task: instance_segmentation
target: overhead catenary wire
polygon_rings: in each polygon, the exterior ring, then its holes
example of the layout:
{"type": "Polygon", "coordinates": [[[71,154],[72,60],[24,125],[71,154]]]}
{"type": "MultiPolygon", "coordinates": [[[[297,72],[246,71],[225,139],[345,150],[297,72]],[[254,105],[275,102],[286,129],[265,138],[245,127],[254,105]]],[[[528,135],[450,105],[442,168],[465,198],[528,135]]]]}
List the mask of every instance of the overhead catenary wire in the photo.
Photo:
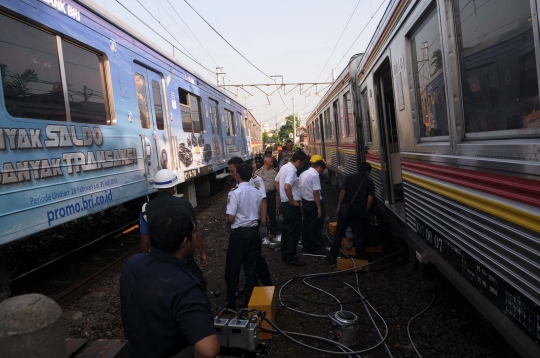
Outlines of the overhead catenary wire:
{"type": "Polygon", "coordinates": [[[317,77],[318,78],[314,81],[317,82],[324,70],[335,50],[347,28],[355,13],[362,0],[359,0],[349,18],[335,45],[327,59],[321,71],[317,77]]]}
{"type": "MultiPolygon", "coordinates": [[[[363,28],[350,46],[344,54],[338,63],[334,68],[338,68],[342,61],[349,52],[350,50],[358,40],[360,37],[364,32],[375,16],[379,11],[382,7],[382,5],[388,0],[383,0],[383,1],[376,10],[371,16],[369,20],[363,28]]],[[[302,110],[307,108],[310,107],[313,101],[316,97],[313,98],[302,110]]],[[[328,80],[331,76],[331,75],[327,77],[325,81],[329,81],[328,80]]]]}
{"type": "Polygon", "coordinates": [[[215,60],[202,44],[197,37],[190,28],[174,7],[169,1],[170,0],[166,0],[167,2],[181,21],[182,21],[192,35],[202,48],[208,55],[216,65],[217,67],[218,65],[218,64],[215,60]]]}
{"type": "Polygon", "coordinates": [[[143,24],[162,39],[163,40],[168,43],[172,48],[173,46],[173,52],[175,48],[176,49],[181,53],[194,62],[199,65],[203,68],[208,71],[213,75],[215,75],[215,73],[211,70],[206,67],[201,63],[184,52],[177,47],[162,35],[150,26],[148,25],[140,18],[118,0],[114,0],[133,16],[140,22],[143,24]]]}
{"type": "Polygon", "coordinates": [[[183,0],[201,19],[219,36],[236,52],[245,60],[259,72],[265,76],[273,81],[275,81],[275,79],[274,79],[265,73],[254,64],[246,57],[240,52],[228,41],[200,14],[187,0],[183,0]]]}

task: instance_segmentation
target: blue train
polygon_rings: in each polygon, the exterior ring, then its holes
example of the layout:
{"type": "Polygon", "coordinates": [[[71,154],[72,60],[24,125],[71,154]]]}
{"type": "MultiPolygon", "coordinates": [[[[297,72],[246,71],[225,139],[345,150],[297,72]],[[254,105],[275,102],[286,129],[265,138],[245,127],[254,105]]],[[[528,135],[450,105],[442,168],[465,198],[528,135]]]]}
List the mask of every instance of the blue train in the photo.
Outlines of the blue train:
{"type": "Polygon", "coordinates": [[[196,194],[208,195],[211,180],[225,171],[227,160],[235,155],[250,160],[254,150],[260,149],[261,135],[260,125],[245,108],[119,20],[88,2],[65,0],[0,0],[0,154],[0,245],[119,204],[132,202],[155,191],[153,181],[155,173],[163,167],[176,171],[180,181],[179,190],[196,205],[196,194]]]}

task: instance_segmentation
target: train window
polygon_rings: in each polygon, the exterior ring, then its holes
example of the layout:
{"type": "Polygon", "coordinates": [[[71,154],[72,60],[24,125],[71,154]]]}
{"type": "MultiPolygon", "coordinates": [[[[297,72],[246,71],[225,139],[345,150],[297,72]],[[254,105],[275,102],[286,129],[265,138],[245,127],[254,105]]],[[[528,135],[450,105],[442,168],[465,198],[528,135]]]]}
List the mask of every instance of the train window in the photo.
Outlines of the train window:
{"type": "Polygon", "coordinates": [[[111,123],[108,119],[106,107],[106,95],[105,80],[101,56],[70,43],[63,40],[62,45],[64,64],[67,86],[71,119],[72,122],[100,124],[105,125],[111,123]]]}
{"type": "Polygon", "coordinates": [[[412,53],[414,68],[414,73],[416,92],[419,129],[420,137],[449,136],[447,108],[442,57],[439,23],[436,9],[434,9],[416,31],[411,38],[412,53]]]}
{"type": "Polygon", "coordinates": [[[530,0],[496,0],[484,1],[480,6],[477,2],[466,0],[455,0],[459,7],[457,22],[461,36],[458,36],[461,58],[463,80],[462,84],[465,133],[473,133],[517,129],[536,128],[540,127],[540,108],[536,60],[530,0]]]}
{"type": "Polygon", "coordinates": [[[325,110],[323,114],[324,114],[325,132],[325,138],[329,138],[327,139],[333,138],[333,134],[330,116],[330,108],[329,108],[325,110]]]}
{"type": "Polygon", "coordinates": [[[201,133],[201,132],[204,128],[204,124],[202,115],[201,104],[201,99],[190,93],[189,96],[190,106],[191,112],[191,116],[193,123],[193,132],[197,133],[201,133]]]}
{"type": "Polygon", "coordinates": [[[0,14],[0,31],[2,35],[2,41],[0,41],[0,67],[4,99],[7,112],[14,117],[62,121],[66,121],[65,105],[57,49],[57,44],[55,36],[8,17],[0,14]]]}
{"type": "MultiPolygon", "coordinates": [[[[323,124],[323,115],[321,114],[317,120],[317,139],[321,139],[321,132],[323,124]]],[[[323,133],[322,133],[323,136],[325,134],[323,133]]]]}
{"type": "Polygon", "coordinates": [[[209,100],[209,111],[211,124],[212,130],[212,134],[214,134],[218,132],[218,102],[214,100],[210,99],[209,100]]]}
{"type": "Polygon", "coordinates": [[[364,137],[365,143],[372,143],[372,139],[371,120],[369,114],[370,114],[368,94],[367,87],[361,94],[361,102],[362,120],[364,131],[364,137]]]}
{"type": "Polygon", "coordinates": [[[226,127],[226,132],[228,136],[234,136],[235,134],[234,117],[233,112],[232,112],[228,110],[224,110],[224,119],[226,127]]]}
{"type": "MultiPolygon", "coordinates": [[[[188,133],[200,133],[204,127],[203,123],[201,107],[201,99],[190,93],[180,88],[179,89],[180,107],[181,111],[183,132],[188,133]]],[[[212,106],[210,106],[210,113],[212,113],[212,106]]]]}
{"type": "Polygon", "coordinates": [[[140,120],[141,126],[144,128],[150,128],[150,121],[148,105],[148,99],[147,95],[145,78],[142,74],[136,73],[134,76],[135,80],[136,88],[140,120]]]}
{"type": "Polygon", "coordinates": [[[344,96],[344,114],[345,122],[346,136],[349,137],[353,136],[354,132],[354,124],[352,107],[351,98],[350,92],[347,92],[344,96]]]}
{"type": "Polygon", "coordinates": [[[333,116],[333,120],[331,124],[332,129],[335,130],[336,138],[340,136],[340,132],[344,130],[341,127],[341,120],[339,110],[339,100],[336,100],[333,104],[332,108],[333,116]]]}
{"type": "Polygon", "coordinates": [[[153,102],[156,121],[156,125],[158,130],[164,130],[164,123],[163,108],[161,94],[161,88],[159,82],[155,80],[152,80],[152,88],[153,102]]]}

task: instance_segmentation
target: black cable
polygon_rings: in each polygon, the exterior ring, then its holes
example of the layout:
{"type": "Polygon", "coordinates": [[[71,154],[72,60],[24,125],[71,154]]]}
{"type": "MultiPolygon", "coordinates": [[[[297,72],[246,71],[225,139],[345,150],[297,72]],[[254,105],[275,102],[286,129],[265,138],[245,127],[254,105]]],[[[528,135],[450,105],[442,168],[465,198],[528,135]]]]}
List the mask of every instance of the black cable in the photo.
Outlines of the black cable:
{"type": "Polygon", "coordinates": [[[123,4],[118,0],[114,0],[133,16],[140,22],[145,25],[163,40],[173,47],[173,52],[175,48],[189,59],[193,61],[197,64],[199,65],[212,74],[214,75],[216,74],[206,67],[199,62],[192,58],[181,50],[155,30],[150,26],[148,25],[141,19],[130,10],[123,4]]]}
{"type": "Polygon", "coordinates": [[[316,80],[314,81],[317,82],[324,70],[334,52],[342,37],[350,22],[358,7],[362,0],[359,0],[350,17],[341,34],[333,49],[330,54],[316,80]]]}
{"type": "Polygon", "coordinates": [[[188,29],[192,35],[193,35],[196,40],[201,46],[203,49],[217,66],[218,66],[218,64],[206,49],[195,35],[187,24],[183,19],[178,13],[171,3],[170,4],[169,0],[166,0],[167,2],[176,14],[188,29]]]}
{"type": "Polygon", "coordinates": [[[274,79],[269,76],[261,70],[250,61],[241,53],[231,44],[204,18],[199,14],[187,0],[184,0],[189,7],[211,28],[217,34],[233,49],[243,58],[256,69],[265,76],[270,79],[274,81],[276,81],[274,79]]]}

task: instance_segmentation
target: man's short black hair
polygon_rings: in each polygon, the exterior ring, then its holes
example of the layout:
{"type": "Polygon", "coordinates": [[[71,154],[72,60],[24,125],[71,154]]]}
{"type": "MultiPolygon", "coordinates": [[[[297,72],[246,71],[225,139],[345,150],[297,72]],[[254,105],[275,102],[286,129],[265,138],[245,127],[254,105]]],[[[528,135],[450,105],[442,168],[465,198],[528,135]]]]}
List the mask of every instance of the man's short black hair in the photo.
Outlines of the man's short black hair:
{"type": "Polygon", "coordinates": [[[253,172],[252,170],[252,166],[246,163],[244,163],[238,166],[237,165],[236,171],[238,175],[239,175],[243,182],[249,182],[253,172]]]}
{"type": "Polygon", "coordinates": [[[291,162],[295,162],[299,160],[303,160],[302,161],[307,159],[307,156],[305,152],[301,151],[295,151],[290,160],[291,162]]]}
{"type": "Polygon", "coordinates": [[[236,168],[238,168],[238,166],[244,162],[241,157],[234,157],[230,159],[227,164],[230,165],[232,164],[235,165],[236,168]]]}
{"type": "Polygon", "coordinates": [[[165,251],[169,253],[173,253],[177,252],[185,237],[191,242],[194,225],[191,215],[187,209],[177,206],[171,206],[159,209],[154,212],[149,219],[149,234],[151,246],[165,251]]]}
{"type": "Polygon", "coordinates": [[[360,173],[364,173],[368,171],[371,171],[372,168],[370,164],[366,162],[361,162],[359,166],[359,171],[360,173]]]}
{"type": "Polygon", "coordinates": [[[292,139],[291,141],[290,139],[286,141],[286,144],[292,143],[292,139]]]}
{"type": "Polygon", "coordinates": [[[326,165],[324,161],[323,160],[319,160],[315,162],[312,165],[313,168],[317,167],[321,167],[323,170],[326,169],[326,165]]]}

